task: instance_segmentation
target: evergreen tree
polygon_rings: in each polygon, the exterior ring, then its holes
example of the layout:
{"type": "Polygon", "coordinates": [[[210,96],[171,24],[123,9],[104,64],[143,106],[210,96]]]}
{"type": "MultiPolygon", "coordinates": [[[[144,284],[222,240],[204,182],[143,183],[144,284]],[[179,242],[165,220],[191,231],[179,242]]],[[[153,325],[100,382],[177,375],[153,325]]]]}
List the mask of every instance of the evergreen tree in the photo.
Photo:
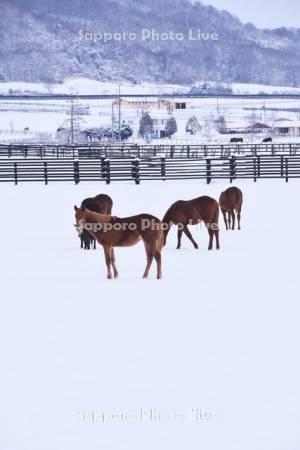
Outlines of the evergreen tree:
{"type": "Polygon", "coordinates": [[[172,115],[167,121],[165,127],[165,133],[166,137],[170,137],[171,136],[177,132],[177,124],[175,119],[172,115]]]}
{"type": "Polygon", "coordinates": [[[153,120],[150,115],[149,113],[144,113],[141,118],[140,120],[139,131],[140,136],[145,137],[149,137],[153,132],[153,120]]]}

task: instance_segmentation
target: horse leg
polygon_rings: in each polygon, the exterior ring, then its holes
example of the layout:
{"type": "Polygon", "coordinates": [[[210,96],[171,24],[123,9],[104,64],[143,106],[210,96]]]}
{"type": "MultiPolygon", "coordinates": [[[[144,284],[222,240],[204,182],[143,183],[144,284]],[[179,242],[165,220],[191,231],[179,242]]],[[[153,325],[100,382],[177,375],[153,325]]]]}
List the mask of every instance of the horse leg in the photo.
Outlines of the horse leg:
{"type": "Polygon", "coordinates": [[[83,248],[83,244],[84,244],[82,236],[80,236],[80,240],[81,244],[80,248],[82,249],[83,248]]]}
{"type": "Polygon", "coordinates": [[[219,238],[219,230],[214,230],[214,234],[216,239],[216,249],[218,250],[220,249],[219,238]]]}
{"type": "Polygon", "coordinates": [[[157,264],[157,279],[161,279],[162,278],[161,261],[161,253],[158,251],[157,251],[154,256],[155,259],[157,264]]]}
{"type": "Polygon", "coordinates": [[[228,225],[226,212],[223,208],[222,210],[222,214],[223,214],[224,221],[226,228],[227,231],[228,229],[228,225]]]}
{"type": "Polygon", "coordinates": [[[232,230],[236,229],[235,228],[235,213],[233,209],[232,214],[232,230]]]}
{"type": "Polygon", "coordinates": [[[177,249],[180,249],[181,245],[181,240],[183,231],[179,225],[178,230],[178,235],[177,233],[178,240],[177,249]]]}
{"type": "Polygon", "coordinates": [[[111,264],[111,247],[103,246],[105,257],[106,264],[107,268],[107,277],[108,279],[112,279],[111,264]]]}
{"type": "Polygon", "coordinates": [[[210,227],[208,231],[209,237],[208,251],[209,250],[211,250],[213,246],[213,241],[214,233],[212,229],[211,231],[210,227]]]}
{"type": "Polygon", "coordinates": [[[237,214],[238,226],[238,230],[242,229],[241,228],[240,226],[241,212],[241,207],[239,207],[238,210],[237,214]]]}
{"type": "Polygon", "coordinates": [[[183,231],[193,244],[195,249],[198,249],[198,245],[193,238],[191,233],[186,224],[183,229],[183,231]]]}
{"type": "Polygon", "coordinates": [[[147,263],[145,271],[143,277],[144,279],[148,277],[148,276],[153,259],[153,255],[150,251],[148,245],[145,243],[144,242],[147,258],[147,263]]]}
{"type": "Polygon", "coordinates": [[[96,248],[96,239],[94,238],[93,242],[94,240],[94,251],[96,248]]]}
{"type": "Polygon", "coordinates": [[[230,212],[228,212],[228,228],[231,229],[231,219],[232,217],[230,212]]]}
{"type": "Polygon", "coordinates": [[[111,261],[114,273],[114,278],[118,278],[118,271],[116,265],[114,250],[112,247],[111,252],[111,261]]]}

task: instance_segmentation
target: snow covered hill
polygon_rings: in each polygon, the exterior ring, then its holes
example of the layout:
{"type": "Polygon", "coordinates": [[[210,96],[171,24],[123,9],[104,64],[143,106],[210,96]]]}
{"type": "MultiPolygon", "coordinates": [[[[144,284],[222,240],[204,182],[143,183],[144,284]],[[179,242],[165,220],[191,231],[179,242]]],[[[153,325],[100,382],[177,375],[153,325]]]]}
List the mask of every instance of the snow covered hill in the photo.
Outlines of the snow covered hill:
{"type": "Polygon", "coordinates": [[[3,0],[1,4],[0,27],[1,31],[0,80],[11,80],[59,82],[70,76],[88,77],[103,81],[117,81],[124,80],[136,83],[143,82],[181,84],[191,84],[200,79],[209,80],[295,86],[300,85],[299,29],[260,30],[250,24],[243,25],[238,19],[227,12],[189,0],[164,0],[162,8],[161,0],[76,0],[54,0],[43,2],[36,0],[3,0]]]}

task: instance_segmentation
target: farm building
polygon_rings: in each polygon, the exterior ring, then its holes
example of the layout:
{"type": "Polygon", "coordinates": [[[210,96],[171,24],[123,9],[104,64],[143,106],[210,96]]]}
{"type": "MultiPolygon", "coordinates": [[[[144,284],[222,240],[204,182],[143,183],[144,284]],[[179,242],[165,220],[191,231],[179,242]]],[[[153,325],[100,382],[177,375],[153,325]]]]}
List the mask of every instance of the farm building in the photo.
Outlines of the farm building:
{"type": "Polygon", "coordinates": [[[276,135],[293,137],[297,137],[300,136],[300,121],[293,120],[285,118],[280,118],[275,121],[273,125],[273,129],[276,135]]]}
{"type": "Polygon", "coordinates": [[[250,125],[249,126],[249,123],[242,122],[238,122],[240,123],[234,123],[230,124],[227,126],[222,128],[221,131],[222,134],[237,134],[242,133],[240,134],[255,133],[265,133],[269,132],[272,128],[271,126],[265,123],[261,122],[257,122],[250,125]]]}

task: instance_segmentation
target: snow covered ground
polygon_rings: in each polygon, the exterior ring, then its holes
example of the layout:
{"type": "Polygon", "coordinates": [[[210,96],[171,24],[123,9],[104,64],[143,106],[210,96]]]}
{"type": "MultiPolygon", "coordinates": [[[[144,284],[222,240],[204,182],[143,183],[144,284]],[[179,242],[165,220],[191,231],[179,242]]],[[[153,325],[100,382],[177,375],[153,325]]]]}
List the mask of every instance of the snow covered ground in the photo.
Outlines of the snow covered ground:
{"type": "MultiPolygon", "coordinates": [[[[37,92],[46,94],[50,93],[69,94],[117,94],[120,86],[122,94],[133,94],[137,92],[141,94],[148,94],[171,93],[176,92],[185,93],[190,90],[190,86],[184,85],[146,83],[134,84],[127,82],[104,82],[90,79],[80,78],[69,78],[60,84],[33,83],[18,81],[0,83],[0,94],[8,93],[9,91],[18,92],[37,92]]],[[[300,93],[300,88],[254,84],[248,83],[229,83],[234,92],[241,94],[247,93],[254,94],[262,92],[269,93],[300,93]]],[[[204,80],[200,80],[194,85],[204,83],[214,84],[214,81],[204,80]]]]}
{"type": "Polygon", "coordinates": [[[123,216],[146,211],[161,217],[172,201],[207,194],[217,198],[228,183],[216,182],[208,186],[201,182],[149,182],[136,186],[131,183],[104,185],[97,183],[78,184],[56,183],[46,187],[41,184],[0,185],[2,210],[1,231],[1,305],[0,324],[1,360],[1,423],[0,448],[7,450],[166,450],[284,450],[298,450],[300,445],[299,340],[299,239],[300,215],[298,211],[300,180],[294,180],[287,184],[279,181],[238,182],[244,193],[242,231],[226,231],[221,223],[221,251],[207,252],[208,237],[205,229],[193,233],[200,245],[198,252],[185,237],[181,251],[175,250],[176,232],[172,231],[163,255],[164,280],[154,279],[154,267],[149,281],[140,279],[146,262],[142,243],[130,249],[117,249],[116,254],[120,276],[119,280],[106,280],[102,250],[82,251],[74,229],[73,205],[88,196],[104,191],[113,197],[115,215],[123,216]],[[133,414],[119,419],[111,414],[133,414]]]}

